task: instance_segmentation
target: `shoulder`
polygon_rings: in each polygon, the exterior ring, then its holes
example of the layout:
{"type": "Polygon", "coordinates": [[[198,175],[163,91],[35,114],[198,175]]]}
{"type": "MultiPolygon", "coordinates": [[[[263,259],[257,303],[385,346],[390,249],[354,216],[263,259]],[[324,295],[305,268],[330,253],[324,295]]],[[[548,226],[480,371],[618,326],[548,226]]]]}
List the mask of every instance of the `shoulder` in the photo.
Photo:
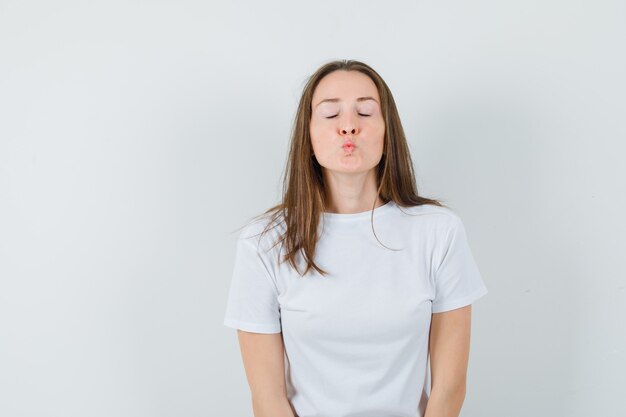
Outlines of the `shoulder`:
{"type": "Polygon", "coordinates": [[[430,204],[423,204],[416,206],[404,207],[398,206],[400,210],[411,216],[415,216],[420,221],[437,228],[448,229],[456,227],[462,223],[460,216],[453,210],[447,207],[430,204]]]}
{"type": "Polygon", "coordinates": [[[263,214],[250,220],[242,227],[238,237],[238,245],[254,245],[259,252],[265,252],[270,250],[273,245],[281,236],[284,231],[284,223],[281,214],[275,218],[269,214],[263,214]]]}
{"type": "Polygon", "coordinates": [[[400,207],[400,209],[406,213],[403,217],[403,222],[412,232],[415,236],[426,239],[436,246],[441,247],[447,247],[452,240],[462,237],[465,233],[465,229],[461,217],[451,208],[429,204],[409,207],[400,207]]]}

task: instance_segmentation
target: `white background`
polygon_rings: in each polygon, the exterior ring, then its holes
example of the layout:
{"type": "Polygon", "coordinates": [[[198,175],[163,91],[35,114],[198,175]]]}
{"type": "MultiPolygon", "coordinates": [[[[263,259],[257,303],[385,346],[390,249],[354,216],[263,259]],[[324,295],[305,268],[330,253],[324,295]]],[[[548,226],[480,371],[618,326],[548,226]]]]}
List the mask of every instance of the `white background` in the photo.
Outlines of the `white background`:
{"type": "Polygon", "coordinates": [[[317,1],[313,2],[109,1],[0,1],[0,416],[126,417],[185,416],[251,416],[250,398],[235,332],[222,324],[235,247],[235,229],[279,200],[291,124],[304,81],[317,67],[332,59],[359,59],[381,73],[394,94],[412,151],[420,194],[442,199],[463,218],[474,255],[490,293],[474,305],[467,395],[461,417],[590,416],[621,417],[625,401],[626,231],[626,121],[626,6],[620,1],[317,1]]]}

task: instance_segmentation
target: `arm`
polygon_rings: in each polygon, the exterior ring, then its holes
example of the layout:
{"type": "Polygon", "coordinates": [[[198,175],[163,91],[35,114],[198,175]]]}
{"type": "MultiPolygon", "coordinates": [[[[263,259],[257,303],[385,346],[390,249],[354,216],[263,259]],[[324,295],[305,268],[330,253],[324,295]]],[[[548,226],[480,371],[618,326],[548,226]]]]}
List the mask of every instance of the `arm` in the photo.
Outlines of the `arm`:
{"type": "Polygon", "coordinates": [[[251,392],[254,417],[296,417],[287,397],[284,370],[284,348],[282,338],[282,333],[265,334],[261,333],[255,333],[239,330],[237,331],[244,367],[251,392]]]}
{"type": "Polygon", "coordinates": [[[429,347],[431,371],[431,391],[424,417],[458,417],[465,398],[466,388],[466,377],[469,357],[471,312],[471,304],[467,306],[449,311],[433,314],[431,323],[429,347]]]}

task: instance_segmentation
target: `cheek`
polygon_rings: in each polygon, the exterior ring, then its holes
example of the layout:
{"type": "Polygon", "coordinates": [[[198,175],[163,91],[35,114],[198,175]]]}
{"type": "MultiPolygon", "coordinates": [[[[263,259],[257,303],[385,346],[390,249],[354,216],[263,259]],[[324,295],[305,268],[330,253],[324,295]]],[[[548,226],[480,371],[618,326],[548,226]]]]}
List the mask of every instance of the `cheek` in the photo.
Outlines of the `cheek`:
{"type": "Polygon", "coordinates": [[[367,127],[369,135],[372,139],[372,141],[383,140],[384,140],[385,128],[384,121],[380,121],[380,122],[373,123],[367,127]]]}
{"type": "Polygon", "coordinates": [[[327,144],[332,136],[330,133],[329,129],[319,125],[311,124],[309,129],[310,133],[311,143],[315,151],[316,150],[320,150],[324,148],[325,144],[327,144]]]}

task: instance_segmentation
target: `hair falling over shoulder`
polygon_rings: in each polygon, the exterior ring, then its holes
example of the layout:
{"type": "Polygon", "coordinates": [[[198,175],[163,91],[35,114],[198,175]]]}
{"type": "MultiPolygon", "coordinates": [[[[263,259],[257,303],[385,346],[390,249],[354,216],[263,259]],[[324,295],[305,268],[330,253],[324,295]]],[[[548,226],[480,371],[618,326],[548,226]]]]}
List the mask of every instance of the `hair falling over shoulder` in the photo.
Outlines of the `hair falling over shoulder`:
{"type": "Polygon", "coordinates": [[[423,197],[418,194],[412,160],[405,135],[392,93],[382,77],[370,66],[357,60],[334,60],[321,66],[307,79],[301,95],[291,131],[289,149],[283,180],[282,202],[270,208],[252,219],[263,217],[269,220],[261,234],[266,233],[271,226],[275,227],[281,224],[284,232],[274,246],[279,243],[286,248],[282,262],[286,261],[302,276],[306,275],[312,268],[324,277],[329,273],[315,264],[314,257],[318,236],[318,225],[325,208],[325,191],[321,166],[312,155],[310,128],[313,94],[318,83],[327,75],[337,70],[350,71],[358,71],[368,76],[375,83],[381,102],[381,109],[385,124],[385,131],[383,155],[376,171],[376,177],[378,196],[385,202],[392,200],[400,207],[409,207],[427,204],[445,206],[440,201],[423,197]],[[299,273],[296,258],[299,252],[306,266],[303,273],[299,273]]]}

